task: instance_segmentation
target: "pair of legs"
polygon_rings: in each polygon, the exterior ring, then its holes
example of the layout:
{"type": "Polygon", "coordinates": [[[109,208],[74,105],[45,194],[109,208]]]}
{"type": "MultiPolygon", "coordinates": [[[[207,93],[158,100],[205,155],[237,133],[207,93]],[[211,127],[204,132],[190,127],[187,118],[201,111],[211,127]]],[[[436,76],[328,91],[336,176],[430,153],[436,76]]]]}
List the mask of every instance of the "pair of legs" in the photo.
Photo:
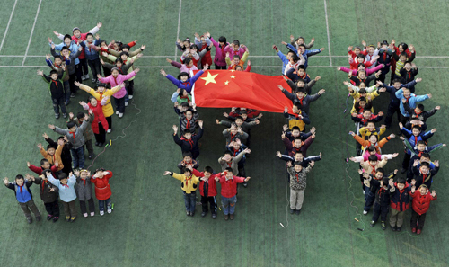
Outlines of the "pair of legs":
{"type": "Polygon", "coordinates": [[[195,213],[196,201],[196,191],[194,191],[190,193],[183,192],[184,202],[185,202],[186,212],[191,216],[195,213]]]}
{"type": "Polygon", "coordinates": [[[201,196],[202,210],[202,211],[207,213],[208,211],[208,204],[209,202],[210,209],[212,213],[212,214],[216,214],[216,200],[215,196],[211,197],[207,197],[201,196]]]}
{"type": "Polygon", "coordinates": [[[84,168],[84,146],[77,148],[73,148],[71,149],[73,164],[74,165],[73,167],[74,169],[79,168],[84,168]]]}
{"type": "Polygon", "coordinates": [[[401,228],[403,223],[403,219],[405,212],[406,211],[395,210],[397,209],[392,209],[392,212],[390,218],[390,224],[392,228],[396,227],[401,228]]]}
{"type": "Polygon", "coordinates": [[[60,107],[62,112],[66,117],[66,102],[65,95],[58,98],[52,98],[52,101],[55,114],[58,119],[59,117],[59,109],[60,107]]]}
{"type": "Polygon", "coordinates": [[[96,80],[97,79],[97,75],[100,74],[101,76],[101,63],[100,58],[95,58],[97,59],[89,60],[88,59],[88,64],[91,70],[92,74],[92,80],[96,80]]]}
{"type": "MultiPolygon", "coordinates": [[[[89,211],[91,212],[91,216],[95,211],[95,208],[93,199],[92,198],[88,200],[87,200],[89,208],[89,211]]],[[[86,201],[84,200],[79,200],[81,211],[83,214],[87,214],[86,203],[86,201]]]]}
{"type": "Polygon", "coordinates": [[[235,205],[237,201],[237,197],[236,196],[230,197],[232,198],[227,198],[223,196],[222,197],[222,202],[224,214],[225,216],[229,215],[233,215],[235,210],[235,205]]]}
{"type": "Polygon", "coordinates": [[[75,201],[76,200],[73,200],[69,202],[62,201],[64,208],[64,210],[67,222],[69,219],[74,220],[75,220],[76,216],[75,201]]]}
{"type": "Polygon", "coordinates": [[[30,223],[31,221],[31,212],[33,213],[36,219],[36,220],[40,220],[41,215],[33,200],[32,199],[24,203],[20,202],[19,203],[23,211],[25,216],[30,223]]]}
{"type": "Polygon", "coordinates": [[[55,201],[46,203],[44,203],[45,207],[47,211],[49,219],[50,218],[59,218],[59,209],[58,202],[56,199],[55,201]]]}
{"type": "Polygon", "coordinates": [[[304,190],[296,190],[290,189],[290,209],[293,210],[297,210],[297,211],[301,210],[304,200],[304,190]]]}
{"type": "Polygon", "coordinates": [[[106,132],[103,127],[101,123],[101,121],[98,122],[99,126],[99,132],[98,134],[94,133],[95,139],[96,141],[95,145],[97,146],[101,146],[105,143],[106,137],[106,132]]]}

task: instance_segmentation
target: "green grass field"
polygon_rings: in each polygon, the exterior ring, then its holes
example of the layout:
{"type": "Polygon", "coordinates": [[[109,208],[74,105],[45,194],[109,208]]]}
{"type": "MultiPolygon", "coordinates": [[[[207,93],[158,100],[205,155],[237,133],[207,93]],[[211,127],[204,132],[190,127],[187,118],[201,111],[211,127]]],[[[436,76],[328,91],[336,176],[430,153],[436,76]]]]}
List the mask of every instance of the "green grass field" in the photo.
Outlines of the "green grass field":
{"type": "MultiPolygon", "coordinates": [[[[439,159],[442,166],[431,188],[437,190],[438,200],[431,204],[423,233],[418,237],[410,233],[408,212],[401,234],[368,225],[373,212],[361,216],[364,200],[360,187],[356,164],[346,164],[342,159],[355,154],[355,143],[346,132],[354,129],[354,124],[344,112],[348,93],[342,83],[347,76],[336,70],[336,66],[347,66],[346,52],[348,45],[360,45],[361,40],[372,42],[393,39],[413,44],[417,51],[416,63],[423,81],[417,87],[417,94],[432,93],[434,97],[424,103],[428,110],[439,104],[442,109],[428,121],[429,127],[439,129],[429,144],[447,142],[448,93],[443,82],[449,78],[447,73],[449,54],[443,47],[449,40],[446,30],[449,12],[447,2],[442,0],[426,1],[327,1],[329,40],[327,33],[324,1],[181,1],[93,1],[81,0],[71,3],[49,0],[0,0],[0,39],[5,40],[0,53],[1,84],[0,127],[0,149],[1,175],[12,179],[18,173],[30,173],[25,162],[38,163],[41,157],[36,145],[45,142],[41,136],[45,131],[52,137],[58,136],[46,127],[49,123],[64,127],[63,119],[55,120],[46,86],[36,74],[38,67],[45,69],[45,54],[49,53],[47,37],[55,38],[52,30],[68,34],[76,26],[87,32],[100,20],[103,24],[100,33],[102,39],[129,41],[137,39],[139,44],[146,44],[145,56],[135,64],[142,68],[136,80],[135,106],[130,104],[123,119],[113,118],[112,146],[96,159],[92,168],[105,167],[114,173],[111,184],[115,206],[113,214],[85,219],[79,216],[75,223],[41,221],[28,225],[11,191],[3,187],[0,208],[0,260],[2,266],[384,266],[449,266],[449,231],[447,227],[449,216],[444,210],[448,202],[448,157],[444,148],[432,154],[432,159],[439,159]],[[313,90],[326,89],[326,93],[311,106],[311,126],[317,127],[317,137],[307,155],[323,154],[323,160],[317,163],[308,180],[303,211],[299,217],[288,214],[288,193],[283,162],[275,158],[276,150],[284,150],[280,135],[284,120],[282,114],[264,113],[261,125],[253,130],[251,157],[247,160],[246,173],[253,178],[248,187],[239,191],[235,220],[224,221],[221,211],[216,219],[185,216],[182,196],[177,180],[162,175],[164,170],[178,171],[176,165],[181,159],[179,147],[173,143],[171,125],[179,123],[169,98],[175,89],[158,71],[163,65],[168,74],[177,74],[177,70],[168,65],[163,56],[174,58],[180,13],[179,36],[193,38],[193,33],[208,31],[215,37],[223,35],[229,40],[238,39],[250,49],[253,71],[265,75],[280,75],[281,63],[270,46],[277,44],[286,53],[280,43],[292,34],[315,40],[315,48],[326,48],[321,54],[309,60],[308,75],[322,77],[313,90]],[[11,20],[11,12],[16,1],[16,6],[11,20]]],[[[222,127],[215,125],[215,119],[221,118],[223,109],[200,109],[200,118],[204,120],[205,133],[201,142],[200,169],[209,164],[218,171],[217,159],[223,152],[222,127]]],[[[385,147],[384,153],[401,152],[401,156],[388,163],[386,167],[388,172],[400,167],[403,151],[399,141],[395,139],[385,147]]],[[[386,111],[389,95],[383,95],[375,101],[375,109],[386,111]]],[[[77,112],[82,109],[73,103],[86,100],[87,95],[81,91],[67,109],[77,112]]],[[[42,213],[46,214],[36,184],[32,188],[35,201],[42,213]]],[[[394,128],[385,134],[396,133],[398,129],[394,128]]],[[[103,151],[95,147],[95,155],[103,151]]]]}

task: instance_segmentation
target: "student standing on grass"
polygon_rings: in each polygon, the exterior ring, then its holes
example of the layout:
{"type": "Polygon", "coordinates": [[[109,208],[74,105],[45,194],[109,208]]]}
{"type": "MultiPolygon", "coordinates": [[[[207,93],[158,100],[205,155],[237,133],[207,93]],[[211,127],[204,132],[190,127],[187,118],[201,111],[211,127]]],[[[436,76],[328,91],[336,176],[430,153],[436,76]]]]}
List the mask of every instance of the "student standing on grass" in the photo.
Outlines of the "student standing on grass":
{"type": "Polygon", "coordinates": [[[29,224],[33,223],[32,222],[31,211],[35,215],[36,221],[40,221],[41,217],[40,213],[33,200],[32,195],[30,189],[31,184],[32,186],[32,180],[24,179],[23,175],[19,174],[15,177],[15,182],[9,182],[9,180],[6,176],[4,179],[4,185],[8,188],[14,191],[16,198],[20,205],[29,224]]]}
{"type": "Polygon", "coordinates": [[[296,213],[298,215],[300,214],[304,200],[304,191],[306,187],[306,176],[312,169],[314,165],[314,161],[311,161],[305,169],[302,164],[302,163],[297,161],[293,167],[290,161],[287,164],[287,171],[290,176],[290,214],[296,213]]]}
{"type": "Polygon", "coordinates": [[[63,79],[67,76],[65,71],[61,79],[58,79],[58,72],[55,70],[51,70],[49,76],[45,75],[42,70],[38,70],[37,73],[40,77],[41,75],[43,79],[48,85],[48,88],[52,101],[56,119],[59,119],[60,115],[59,110],[60,107],[63,114],[63,118],[65,119],[67,118],[65,94],[66,94],[63,83],[63,79]]]}
{"type": "Polygon", "coordinates": [[[187,216],[193,217],[195,212],[196,202],[196,193],[198,186],[199,180],[198,176],[192,174],[192,171],[188,168],[184,167],[181,171],[182,174],[177,174],[169,171],[165,171],[163,175],[170,175],[177,180],[181,181],[181,189],[183,192],[187,216]]]}
{"type": "Polygon", "coordinates": [[[54,178],[52,174],[48,174],[48,181],[57,187],[59,192],[59,196],[63,204],[65,213],[65,218],[67,222],[74,222],[76,218],[75,200],[76,198],[75,187],[76,179],[72,172],[71,174],[70,172],[68,180],[66,174],[63,173],[58,175],[59,180],[54,178]]]}
{"type": "Polygon", "coordinates": [[[237,201],[236,192],[237,194],[237,183],[241,183],[246,182],[246,183],[252,178],[250,177],[243,178],[243,177],[234,176],[233,172],[233,168],[227,167],[223,173],[215,177],[216,182],[220,182],[222,187],[221,186],[222,204],[224,212],[224,220],[228,220],[229,217],[232,221],[234,218],[235,205],[237,201]]]}
{"type": "Polygon", "coordinates": [[[75,188],[76,194],[80,204],[81,211],[85,219],[88,215],[86,208],[86,201],[88,202],[90,214],[92,218],[95,214],[95,209],[94,202],[92,196],[92,190],[91,173],[84,169],[80,171],[76,170],[75,172],[76,180],[75,188]]]}
{"type": "Polygon", "coordinates": [[[95,187],[95,193],[96,197],[99,201],[100,216],[104,216],[104,207],[106,204],[107,212],[110,214],[112,211],[112,207],[110,198],[111,196],[111,192],[110,185],[109,181],[112,176],[112,172],[110,171],[106,171],[103,168],[97,169],[91,179],[92,183],[94,183],[95,187]]]}
{"type": "Polygon", "coordinates": [[[431,194],[430,192],[425,184],[421,184],[416,192],[416,187],[412,186],[410,195],[413,198],[412,203],[412,213],[410,223],[412,229],[412,233],[420,234],[424,226],[425,221],[428,209],[431,201],[436,200],[436,193],[435,189],[431,194]]]}
{"type": "Polygon", "coordinates": [[[217,192],[216,187],[216,182],[215,180],[216,174],[213,173],[213,169],[209,166],[205,166],[204,172],[200,172],[192,167],[192,165],[188,165],[187,168],[193,172],[191,173],[199,178],[199,189],[201,197],[202,211],[201,216],[203,217],[207,216],[208,208],[207,204],[209,203],[211,212],[212,214],[212,218],[215,219],[216,217],[216,196],[217,192]]]}
{"type": "Polygon", "coordinates": [[[48,214],[47,220],[53,220],[54,224],[59,218],[58,194],[58,188],[54,185],[48,182],[48,174],[52,174],[51,170],[46,169],[40,174],[38,178],[30,177],[33,182],[40,185],[40,190],[39,188],[40,196],[41,200],[43,201],[48,214]]]}

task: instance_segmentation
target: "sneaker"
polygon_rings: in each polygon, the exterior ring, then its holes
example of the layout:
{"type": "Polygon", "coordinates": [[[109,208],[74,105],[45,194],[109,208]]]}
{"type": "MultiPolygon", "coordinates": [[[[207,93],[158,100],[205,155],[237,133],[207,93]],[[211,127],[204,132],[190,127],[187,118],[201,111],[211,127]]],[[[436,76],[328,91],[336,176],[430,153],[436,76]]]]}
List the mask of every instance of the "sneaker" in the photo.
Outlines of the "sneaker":
{"type": "Polygon", "coordinates": [[[109,129],[108,128],[107,133],[111,133],[111,129],[109,129]]]}
{"type": "Polygon", "coordinates": [[[74,222],[76,218],[77,217],[71,217],[70,222],[74,222]]]}
{"type": "Polygon", "coordinates": [[[56,223],[58,221],[58,217],[53,217],[53,222],[56,223]]]}
{"type": "Polygon", "coordinates": [[[36,221],[40,221],[41,220],[41,216],[37,216],[36,219],[36,221]]]}
{"type": "Polygon", "coordinates": [[[190,216],[193,217],[195,213],[194,212],[190,212],[190,216]]]}
{"type": "Polygon", "coordinates": [[[215,219],[216,219],[217,216],[216,213],[212,213],[212,218],[215,219]]]}
{"type": "Polygon", "coordinates": [[[88,213],[84,213],[83,215],[85,219],[86,218],[88,217],[88,213]]]}
{"type": "Polygon", "coordinates": [[[75,98],[75,94],[73,93],[71,93],[70,96],[71,98],[75,98]]]}
{"type": "Polygon", "coordinates": [[[85,75],[84,74],[81,78],[83,79],[81,80],[86,80],[87,79],[85,75]]]}
{"type": "Polygon", "coordinates": [[[133,95],[128,95],[128,99],[130,100],[133,99],[133,95]]]}
{"type": "Polygon", "coordinates": [[[97,86],[101,84],[101,82],[98,78],[96,81],[97,86]]]}
{"type": "Polygon", "coordinates": [[[60,115],[59,113],[55,113],[55,118],[58,119],[59,119],[60,115]]]}
{"type": "Polygon", "coordinates": [[[116,115],[120,114],[119,113],[118,109],[117,111],[116,109],[116,115]]]}
{"type": "Polygon", "coordinates": [[[396,231],[398,232],[401,232],[401,227],[396,227],[396,231]]]}
{"type": "Polygon", "coordinates": [[[365,195],[365,190],[363,190],[363,194],[365,195]]]}
{"type": "Polygon", "coordinates": [[[296,212],[295,213],[298,215],[300,214],[301,210],[302,209],[298,209],[294,211],[296,212]]]}
{"type": "Polygon", "coordinates": [[[88,158],[91,159],[94,157],[91,155],[89,155],[88,158]]]}
{"type": "Polygon", "coordinates": [[[364,210],[363,213],[365,215],[367,215],[368,211],[364,210]]]}
{"type": "Polygon", "coordinates": [[[207,214],[208,213],[203,211],[201,214],[201,217],[205,217],[207,214]]]}
{"type": "Polygon", "coordinates": [[[234,218],[234,214],[230,214],[230,219],[233,220],[234,218]]]}
{"type": "Polygon", "coordinates": [[[104,143],[99,143],[98,147],[103,147],[104,145],[104,143]]]}
{"type": "Polygon", "coordinates": [[[66,222],[69,222],[70,220],[70,216],[66,216],[65,219],[66,217],[66,222]]]}
{"type": "Polygon", "coordinates": [[[103,216],[104,215],[104,211],[102,210],[100,210],[100,216],[103,216]]]}
{"type": "Polygon", "coordinates": [[[243,182],[242,184],[245,189],[248,185],[248,183],[247,182],[243,182]]]}
{"type": "Polygon", "coordinates": [[[123,117],[123,113],[119,113],[118,117],[121,118],[123,117]]]}
{"type": "Polygon", "coordinates": [[[47,218],[47,220],[50,220],[54,217],[52,215],[48,215],[47,218]]]}
{"type": "Polygon", "coordinates": [[[418,228],[414,227],[411,229],[412,233],[416,233],[417,229],[418,228]]]}
{"type": "Polygon", "coordinates": [[[32,222],[32,218],[30,217],[31,218],[27,218],[28,225],[29,224],[33,223],[32,222]]]}
{"type": "Polygon", "coordinates": [[[99,147],[97,146],[99,146],[99,142],[95,142],[95,146],[99,147]]]}
{"type": "Polygon", "coordinates": [[[229,215],[224,215],[224,220],[226,220],[227,221],[229,217],[229,215]]]}
{"type": "Polygon", "coordinates": [[[290,214],[293,214],[295,210],[296,209],[290,209],[290,214]]]}
{"type": "Polygon", "coordinates": [[[421,235],[420,234],[422,230],[421,229],[417,229],[417,233],[416,231],[417,235],[421,235]]]}
{"type": "Polygon", "coordinates": [[[126,107],[130,104],[128,102],[125,102],[125,107],[126,107]]]}
{"type": "Polygon", "coordinates": [[[188,216],[190,216],[190,213],[187,209],[186,214],[188,216]]]}
{"type": "Polygon", "coordinates": [[[94,78],[92,78],[92,83],[96,83],[97,80],[94,78]]]}
{"type": "Polygon", "coordinates": [[[397,231],[397,230],[396,226],[392,226],[391,229],[392,227],[392,231],[395,231],[393,232],[397,231]]]}
{"type": "Polygon", "coordinates": [[[67,119],[67,114],[65,113],[63,113],[63,118],[66,119],[67,119]]]}
{"type": "Polygon", "coordinates": [[[84,76],[83,80],[86,80],[90,78],[91,77],[87,74],[85,75],[84,76]]]}
{"type": "Polygon", "coordinates": [[[110,208],[107,209],[108,214],[110,214],[112,211],[112,209],[110,208]]]}
{"type": "Polygon", "coordinates": [[[370,226],[373,227],[374,227],[375,223],[375,221],[373,219],[370,223],[370,226]]]}
{"type": "Polygon", "coordinates": [[[95,212],[91,212],[90,215],[92,217],[96,216],[95,215],[95,212]]]}
{"type": "Polygon", "coordinates": [[[381,224],[383,230],[387,229],[386,228],[386,225],[384,221],[382,221],[381,224]]]}

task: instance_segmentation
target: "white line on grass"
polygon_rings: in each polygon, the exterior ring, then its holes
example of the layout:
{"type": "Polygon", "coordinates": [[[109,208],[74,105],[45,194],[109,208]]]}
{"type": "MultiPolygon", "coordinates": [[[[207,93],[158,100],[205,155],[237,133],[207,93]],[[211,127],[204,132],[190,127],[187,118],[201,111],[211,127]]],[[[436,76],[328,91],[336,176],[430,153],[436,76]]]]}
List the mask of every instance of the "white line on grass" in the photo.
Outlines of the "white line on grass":
{"type": "Polygon", "coordinates": [[[325,17],[327,32],[328,43],[329,57],[330,65],[332,68],[332,64],[331,47],[330,36],[329,25],[328,18],[327,5],[326,0],[324,0],[324,5],[325,17]]]}
{"type": "Polygon", "coordinates": [[[40,12],[40,8],[41,6],[42,0],[40,0],[39,4],[34,21],[31,31],[30,37],[27,48],[25,52],[24,58],[23,58],[22,62],[22,66],[24,66],[25,60],[26,60],[27,56],[30,46],[32,39],[32,35],[33,37],[34,30],[37,20],[38,16],[40,12]]]}
{"type": "MultiPolygon", "coordinates": [[[[181,14],[182,0],[180,0],[179,10],[178,17],[178,22],[177,35],[177,39],[175,40],[178,40],[180,35],[180,26],[181,14]]],[[[176,61],[178,50],[178,49],[179,48],[175,47],[175,59],[176,61]]]]}
{"type": "Polygon", "coordinates": [[[19,0],[15,0],[12,10],[9,20],[6,27],[2,41],[0,45],[0,51],[2,50],[6,36],[9,29],[10,23],[11,23],[15,8],[18,1],[19,0]]]}

